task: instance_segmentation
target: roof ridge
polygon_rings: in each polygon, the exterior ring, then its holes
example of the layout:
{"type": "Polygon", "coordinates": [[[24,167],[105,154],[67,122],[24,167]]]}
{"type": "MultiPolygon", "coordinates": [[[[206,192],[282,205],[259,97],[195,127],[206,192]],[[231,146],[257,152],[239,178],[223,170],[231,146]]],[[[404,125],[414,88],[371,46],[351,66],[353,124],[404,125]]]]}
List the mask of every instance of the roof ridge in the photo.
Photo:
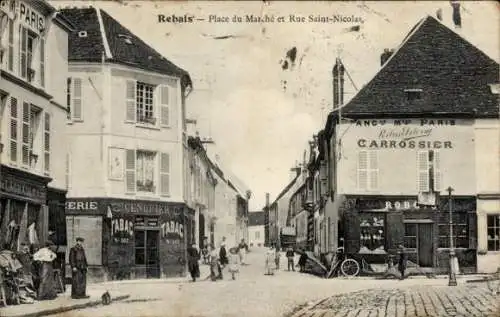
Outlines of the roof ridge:
{"type": "Polygon", "coordinates": [[[105,54],[107,59],[111,59],[113,58],[113,54],[111,52],[108,40],[106,35],[106,31],[104,26],[103,21],[101,14],[101,9],[99,8],[95,8],[98,20],[99,26],[100,31],[104,47],[105,50],[105,54]]]}

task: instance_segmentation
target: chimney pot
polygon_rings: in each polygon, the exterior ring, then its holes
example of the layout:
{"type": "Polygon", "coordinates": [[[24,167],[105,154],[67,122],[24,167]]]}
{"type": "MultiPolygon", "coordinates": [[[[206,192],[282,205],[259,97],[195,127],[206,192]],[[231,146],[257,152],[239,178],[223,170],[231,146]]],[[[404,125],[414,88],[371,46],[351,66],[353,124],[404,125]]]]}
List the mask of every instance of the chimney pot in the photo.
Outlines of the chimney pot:
{"type": "Polygon", "coordinates": [[[394,50],[386,48],[383,53],[382,53],[380,58],[381,60],[381,66],[383,66],[392,55],[394,52],[394,50]]]}

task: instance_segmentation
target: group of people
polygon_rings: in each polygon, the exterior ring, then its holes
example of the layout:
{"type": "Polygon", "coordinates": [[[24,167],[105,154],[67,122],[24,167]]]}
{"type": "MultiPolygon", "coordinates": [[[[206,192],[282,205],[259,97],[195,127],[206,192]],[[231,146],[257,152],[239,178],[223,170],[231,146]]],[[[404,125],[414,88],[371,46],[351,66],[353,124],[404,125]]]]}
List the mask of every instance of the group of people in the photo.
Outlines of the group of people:
{"type": "MultiPolygon", "coordinates": [[[[233,280],[237,279],[235,274],[239,273],[239,265],[246,265],[246,255],[248,251],[248,246],[244,239],[241,239],[240,243],[236,246],[226,250],[226,239],[224,236],[217,250],[213,244],[205,246],[202,252],[204,257],[204,263],[210,265],[210,273],[209,278],[213,281],[222,280],[224,268],[228,266],[228,270],[233,280]]],[[[193,282],[195,282],[197,278],[200,278],[200,273],[199,262],[201,257],[196,245],[197,244],[193,244],[187,249],[188,261],[188,268],[193,282]]]]}
{"type": "MultiPolygon", "coordinates": [[[[0,284],[5,292],[6,302],[10,302],[15,304],[24,303],[33,303],[34,300],[42,301],[55,299],[57,294],[65,291],[63,271],[64,271],[64,264],[57,258],[57,248],[53,241],[49,240],[41,248],[34,244],[20,243],[20,247],[18,251],[11,251],[11,245],[5,244],[0,252],[0,284]]],[[[75,246],[71,248],[69,256],[69,262],[72,269],[72,285],[71,294],[72,298],[87,298],[86,293],[86,280],[87,262],[84,249],[82,245],[84,238],[77,238],[75,246]]]]}
{"type": "MultiPolygon", "coordinates": [[[[265,262],[265,275],[274,275],[275,271],[280,269],[280,259],[281,255],[279,249],[274,247],[275,246],[270,246],[266,253],[265,262]]],[[[287,259],[287,267],[288,271],[295,271],[295,252],[293,248],[289,247],[286,251],[285,255],[287,259]]],[[[300,272],[304,272],[307,259],[305,252],[300,252],[300,256],[299,260],[297,264],[300,268],[300,272]]]]}

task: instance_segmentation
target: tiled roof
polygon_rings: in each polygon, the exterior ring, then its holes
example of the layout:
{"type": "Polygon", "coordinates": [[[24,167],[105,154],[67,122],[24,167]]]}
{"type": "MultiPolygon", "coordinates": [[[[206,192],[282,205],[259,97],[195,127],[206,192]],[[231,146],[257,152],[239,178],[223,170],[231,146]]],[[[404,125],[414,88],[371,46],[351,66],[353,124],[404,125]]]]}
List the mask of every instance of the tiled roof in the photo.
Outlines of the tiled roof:
{"type": "Polygon", "coordinates": [[[473,45],[432,17],[428,16],[421,21],[415,26],[405,40],[370,82],[360,90],[356,96],[342,108],[342,116],[354,118],[358,117],[404,115],[444,115],[448,114],[467,115],[478,117],[498,117],[499,112],[498,95],[493,95],[488,84],[499,83],[499,64],[493,60],[473,45]],[[412,101],[407,101],[404,89],[422,89],[420,100],[412,101]]]}
{"type": "Polygon", "coordinates": [[[106,56],[105,42],[106,40],[109,47],[111,56],[107,56],[106,61],[117,63],[145,70],[182,78],[183,85],[191,85],[192,83],[188,73],[168,60],[104,11],[100,10],[105,37],[104,39],[101,33],[97,8],[67,8],[60,10],[63,16],[67,18],[76,27],[76,31],[70,35],[69,44],[69,61],[102,62],[102,55],[106,56]],[[79,37],[78,31],[87,31],[87,37],[79,37]]]}
{"type": "Polygon", "coordinates": [[[250,211],[249,214],[248,226],[258,226],[265,225],[265,213],[264,211],[260,211],[254,212],[250,211]]]}

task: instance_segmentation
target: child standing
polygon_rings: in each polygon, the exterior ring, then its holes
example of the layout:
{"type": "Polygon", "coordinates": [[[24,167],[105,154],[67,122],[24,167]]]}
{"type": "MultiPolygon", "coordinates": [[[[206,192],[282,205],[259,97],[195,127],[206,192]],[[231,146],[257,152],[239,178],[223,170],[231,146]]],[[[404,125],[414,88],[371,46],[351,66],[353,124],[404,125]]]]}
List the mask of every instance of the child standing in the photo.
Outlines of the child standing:
{"type": "Polygon", "coordinates": [[[239,249],[238,247],[234,247],[229,250],[230,255],[229,256],[229,265],[228,269],[232,276],[232,279],[235,280],[236,273],[240,272],[239,271],[239,249]]]}

